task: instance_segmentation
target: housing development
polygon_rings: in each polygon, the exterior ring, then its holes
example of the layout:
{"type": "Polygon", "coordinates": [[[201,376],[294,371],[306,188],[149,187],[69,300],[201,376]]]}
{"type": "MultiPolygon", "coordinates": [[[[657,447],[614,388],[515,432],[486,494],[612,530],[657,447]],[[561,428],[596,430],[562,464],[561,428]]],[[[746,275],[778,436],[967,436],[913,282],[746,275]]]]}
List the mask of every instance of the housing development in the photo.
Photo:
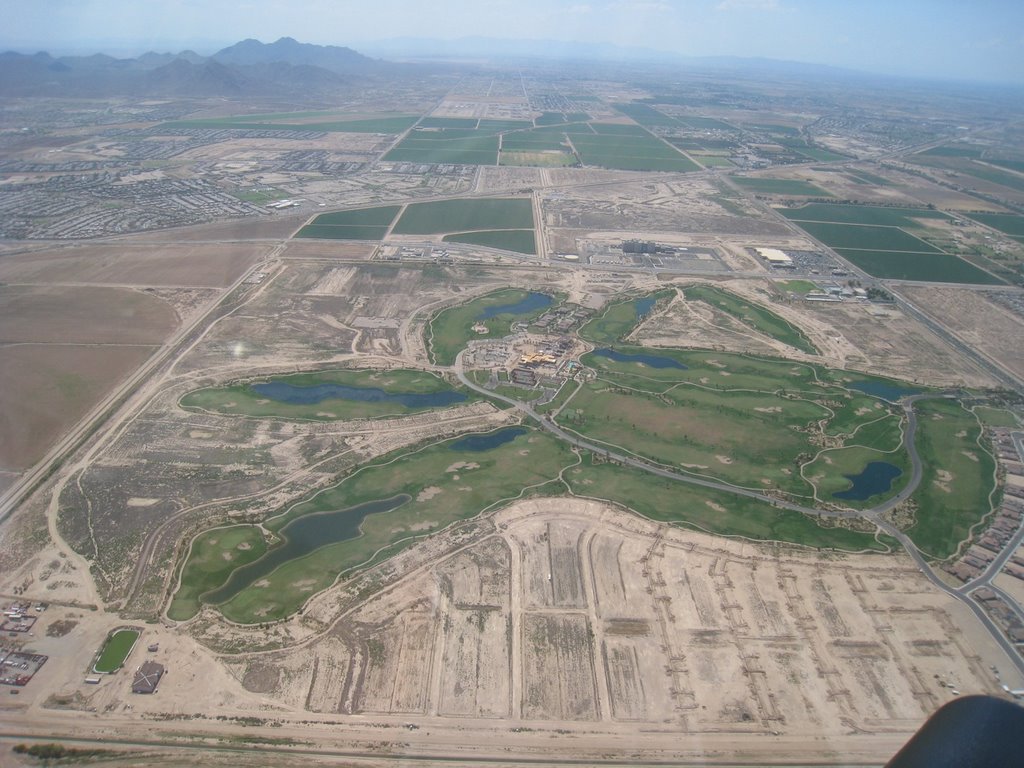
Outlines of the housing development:
{"type": "Polygon", "coordinates": [[[0,735],[5,751],[52,743],[100,765],[379,763],[785,765],[883,765],[943,704],[974,693],[1018,701],[1024,683],[1024,103],[949,85],[923,109],[901,82],[833,80],[730,68],[547,62],[311,66],[294,51],[342,61],[338,48],[247,41],[213,56],[124,62],[109,93],[59,91],[114,76],[99,59],[5,58],[22,79],[39,70],[52,91],[7,94],[0,116],[0,595],[0,735]],[[265,90],[204,93],[215,77],[248,89],[257,71],[265,90]],[[320,90],[300,99],[284,77],[301,77],[320,90]]]}

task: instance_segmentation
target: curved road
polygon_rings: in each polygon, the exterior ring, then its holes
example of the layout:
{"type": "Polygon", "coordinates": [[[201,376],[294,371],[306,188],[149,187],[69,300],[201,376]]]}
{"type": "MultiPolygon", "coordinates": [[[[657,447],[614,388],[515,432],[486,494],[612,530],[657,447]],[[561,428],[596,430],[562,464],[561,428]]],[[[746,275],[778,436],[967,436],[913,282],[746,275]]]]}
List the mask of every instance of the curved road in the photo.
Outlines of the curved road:
{"type": "MultiPolygon", "coordinates": [[[[618,462],[658,476],[707,488],[757,499],[778,507],[810,515],[846,518],[859,517],[870,521],[887,534],[897,540],[930,582],[949,596],[965,604],[984,626],[1022,676],[1024,676],[1024,662],[1014,646],[990,617],[968,594],[989,580],[984,576],[959,588],[951,587],[938,577],[911,539],[896,527],[880,518],[882,515],[910,497],[919,485],[923,474],[923,467],[914,440],[917,422],[913,407],[915,403],[923,399],[953,396],[947,393],[913,395],[900,400],[907,418],[905,440],[911,463],[911,479],[901,492],[882,504],[867,510],[822,510],[804,506],[769,496],[764,493],[734,486],[721,482],[675,472],[640,459],[620,454],[584,440],[565,431],[553,421],[539,414],[529,405],[490,391],[471,380],[465,373],[462,350],[456,357],[454,372],[463,385],[489,398],[499,400],[516,408],[553,435],[580,448],[604,455],[618,462]]],[[[1013,541],[1024,538],[1024,526],[1013,541]]],[[[1013,549],[1008,547],[1005,551],[1008,558],[1013,549]]]]}

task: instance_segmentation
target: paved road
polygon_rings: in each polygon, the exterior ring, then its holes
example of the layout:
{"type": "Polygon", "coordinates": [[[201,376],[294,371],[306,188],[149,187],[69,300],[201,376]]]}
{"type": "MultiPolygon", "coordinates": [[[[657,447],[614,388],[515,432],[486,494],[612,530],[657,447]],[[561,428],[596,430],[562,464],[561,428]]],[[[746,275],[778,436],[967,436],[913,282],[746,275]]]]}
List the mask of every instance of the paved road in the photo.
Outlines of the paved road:
{"type": "MultiPolygon", "coordinates": [[[[490,391],[472,381],[465,373],[463,361],[464,350],[457,355],[454,371],[462,384],[487,397],[500,400],[516,408],[553,435],[580,448],[606,455],[613,460],[658,476],[707,488],[757,499],[781,508],[817,516],[867,519],[898,541],[929,581],[944,593],[966,605],[975,615],[1019,672],[1024,677],[1024,660],[996,624],[969,594],[979,586],[987,585],[998,569],[989,578],[981,578],[959,588],[950,587],[938,576],[910,538],[896,527],[882,519],[882,515],[912,495],[922,480],[923,468],[914,440],[917,423],[913,405],[923,399],[953,396],[949,393],[913,395],[903,399],[901,404],[907,417],[905,440],[911,463],[911,477],[903,491],[884,503],[868,510],[820,510],[774,498],[760,492],[738,487],[722,482],[675,472],[634,457],[624,455],[584,440],[565,431],[550,419],[538,413],[529,405],[490,391]]],[[[1017,547],[1006,547],[1001,556],[1004,562],[1017,547]]],[[[1014,438],[1024,444],[1024,433],[1015,433],[1014,438]]],[[[1014,539],[1024,539],[1024,526],[1014,539]]],[[[1012,608],[1019,610],[1015,603],[1010,602],[1012,608]]]]}

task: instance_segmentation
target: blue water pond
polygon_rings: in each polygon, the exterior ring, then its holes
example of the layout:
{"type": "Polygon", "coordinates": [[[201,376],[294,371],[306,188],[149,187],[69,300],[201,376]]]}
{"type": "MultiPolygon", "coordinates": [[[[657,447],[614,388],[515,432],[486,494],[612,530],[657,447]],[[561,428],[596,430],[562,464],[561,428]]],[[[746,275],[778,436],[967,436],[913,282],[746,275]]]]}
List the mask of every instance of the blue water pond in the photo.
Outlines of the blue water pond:
{"type": "Polygon", "coordinates": [[[862,501],[875,495],[889,491],[893,481],[902,474],[902,470],[889,462],[876,461],[868,463],[861,473],[854,475],[844,475],[852,484],[850,488],[844,491],[833,493],[832,497],[836,499],[862,501]]]}
{"type": "Polygon", "coordinates": [[[450,390],[430,393],[413,393],[391,392],[371,387],[354,387],[345,385],[328,383],[306,386],[299,386],[278,380],[251,384],[250,389],[256,394],[275,401],[298,405],[306,405],[317,404],[325,400],[338,399],[363,402],[378,402],[395,403],[411,409],[449,406],[466,401],[467,397],[464,393],[450,390]]]}
{"type": "Polygon", "coordinates": [[[319,548],[357,537],[361,523],[368,515],[392,511],[412,498],[406,494],[400,494],[389,498],[372,501],[344,509],[310,514],[295,519],[285,525],[279,532],[283,542],[273,547],[260,558],[235,570],[223,586],[202,596],[205,603],[219,604],[227,601],[247,587],[268,575],[282,564],[309,554],[319,548]]]}
{"type": "Polygon", "coordinates": [[[530,292],[521,301],[511,304],[498,305],[485,308],[478,317],[479,320],[487,320],[502,314],[526,314],[550,307],[553,303],[552,297],[538,292],[530,292]]]}
{"type": "Polygon", "coordinates": [[[477,452],[490,450],[510,442],[529,431],[523,427],[508,427],[490,433],[469,435],[451,443],[449,448],[458,451],[464,451],[477,452]]]}
{"type": "Polygon", "coordinates": [[[642,363],[652,368],[661,369],[672,368],[686,370],[687,366],[672,358],[643,353],[639,354],[630,354],[619,352],[610,348],[600,348],[593,351],[596,356],[608,358],[616,362],[629,362],[642,363]]]}

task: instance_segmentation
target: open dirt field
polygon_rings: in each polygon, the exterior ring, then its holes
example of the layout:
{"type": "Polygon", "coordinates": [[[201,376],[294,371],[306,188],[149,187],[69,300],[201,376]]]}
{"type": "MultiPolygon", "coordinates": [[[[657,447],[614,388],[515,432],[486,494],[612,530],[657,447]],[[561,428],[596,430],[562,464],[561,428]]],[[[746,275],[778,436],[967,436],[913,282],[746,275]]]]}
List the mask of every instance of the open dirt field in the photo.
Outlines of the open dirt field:
{"type": "Polygon", "coordinates": [[[0,342],[147,344],[158,344],[177,325],[178,317],[170,305],[152,295],[136,290],[99,287],[34,286],[30,287],[7,286],[0,289],[0,342]]]}
{"type": "MultiPolygon", "coordinates": [[[[582,741],[617,732],[617,723],[644,723],[653,733],[672,732],[686,743],[729,735],[737,755],[775,737],[816,733],[825,752],[829,741],[855,734],[869,751],[883,733],[907,736],[936,708],[951,698],[950,686],[963,693],[998,692],[989,664],[1010,668],[954,602],[932,588],[908,561],[890,556],[827,556],[729,541],[661,526],[597,502],[539,498],[500,510],[476,539],[449,542],[446,556],[408,555],[404,563],[420,563],[377,595],[334,617],[327,632],[295,649],[233,658],[228,662],[247,689],[293,708],[340,715],[400,716],[424,729],[454,718],[500,719],[527,728],[566,729],[582,741]]],[[[323,619],[336,598],[324,594],[308,610],[312,621],[323,619]]]]}
{"type": "Polygon", "coordinates": [[[899,291],[924,312],[933,317],[940,317],[950,330],[981,353],[994,360],[1019,377],[1024,376],[1024,318],[989,300],[983,295],[973,290],[949,287],[902,286],[899,291]]]}
{"type": "Polygon", "coordinates": [[[268,246],[241,244],[212,244],[178,245],[169,244],[160,246],[146,245],[95,245],[67,247],[54,250],[7,256],[0,263],[0,281],[8,283],[84,283],[149,286],[178,286],[220,288],[227,287],[269,250],[268,246]]]}
{"type": "Polygon", "coordinates": [[[0,347],[0,435],[0,468],[22,470],[38,461],[54,441],[80,419],[111,387],[138,367],[155,349],[149,346],[33,344],[19,344],[0,347]]]}

